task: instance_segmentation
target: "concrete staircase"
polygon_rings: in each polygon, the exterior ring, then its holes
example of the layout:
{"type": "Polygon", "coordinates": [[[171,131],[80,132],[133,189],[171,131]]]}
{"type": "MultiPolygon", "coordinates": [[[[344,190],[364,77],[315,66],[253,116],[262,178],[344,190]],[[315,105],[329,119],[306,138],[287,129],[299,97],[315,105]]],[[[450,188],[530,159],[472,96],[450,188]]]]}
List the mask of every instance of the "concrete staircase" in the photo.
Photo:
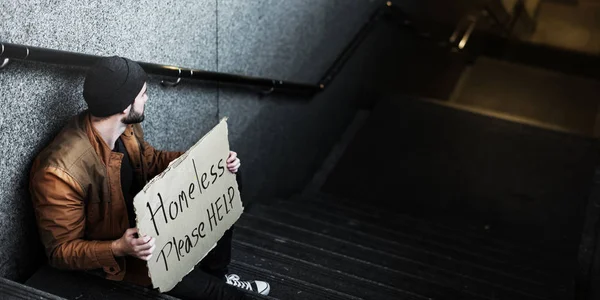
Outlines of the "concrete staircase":
{"type": "MultiPolygon", "coordinates": [[[[284,199],[267,199],[249,206],[235,226],[231,270],[244,278],[262,279],[271,282],[271,294],[267,297],[249,293],[250,299],[511,299],[573,299],[574,256],[571,250],[576,246],[577,221],[586,198],[584,190],[595,166],[591,162],[596,156],[587,131],[580,135],[513,119],[459,106],[457,102],[469,100],[465,96],[476,97],[475,88],[483,85],[472,81],[449,99],[432,100],[393,95],[394,105],[378,105],[360,130],[352,148],[340,147],[342,160],[331,163],[328,173],[319,172],[309,191],[284,199]],[[557,250],[551,246],[568,245],[557,250]],[[565,237],[556,232],[565,229],[565,237]]],[[[44,266],[24,285],[0,279],[0,299],[175,299],[151,290],[116,282],[111,282],[90,275],[59,271],[44,266]]],[[[554,61],[556,49],[545,50],[550,55],[539,55],[539,45],[519,44],[509,52],[488,50],[485,54],[499,60],[521,63],[536,56],[539,67],[554,61]]],[[[597,79],[596,66],[588,64],[590,58],[577,55],[570,62],[585,62],[586,68],[575,68],[579,75],[597,79]]],[[[390,81],[390,92],[408,79],[389,76],[381,79],[390,81]]],[[[572,73],[573,63],[555,67],[554,71],[572,73]]],[[[415,56],[397,55],[389,60],[415,56]]],[[[392,71],[401,63],[389,63],[392,71]]],[[[444,77],[441,83],[453,82],[444,77]]],[[[422,77],[430,80],[429,72],[422,77]]],[[[403,39],[395,42],[403,46],[403,39]]],[[[404,76],[415,76],[411,71],[404,76]]]]}
{"type": "MultiPolygon", "coordinates": [[[[322,188],[287,198],[264,201],[250,205],[235,226],[233,242],[233,260],[229,270],[245,278],[263,279],[271,282],[271,294],[267,297],[249,293],[250,299],[491,299],[573,299],[573,270],[569,257],[562,252],[539,242],[545,238],[535,232],[553,231],[558,226],[535,227],[536,215],[530,215],[532,224],[505,224],[499,220],[484,220],[487,216],[485,210],[477,211],[468,204],[478,203],[488,210],[494,207],[494,199],[481,193],[477,200],[469,193],[495,181],[497,190],[487,191],[502,196],[503,174],[515,166],[526,168],[518,159],[511,162],[500,157],[490,158],[484,154],[488,150],[503,153],[524,143],[555,143],[554,151],[563,151],[557,146],[568,142],[565,151],[586,153],[587,140],[483,115],[417,99],[398,99],[392,104],[379,104],[353,140],[322,188]],[[355,148],[370,149],[379,153],[392,153],[382,137],[393,137],[404,142],[391,156],[376,155],[392,172],[370,173],[373,179],[388,187],[387,191],[347,168],[349,162],[360,169],[363,164],[355,148]],[[481,166],[493,168],[492,158],[507,167],[495,171],[494,179],[480,172],[481,181],[464,178],[481,166]],[[455,157],[433,169],[423,165],[419,158],[426,159],[430,154],[442,160],[455,157]],[[461,154],[452,152],[457,143],[468,143],[458,148],[471,158],[471,165],[462,164],[461,154]],[[472,139],[474,132],[491,130],[496,134],[487,139],[472,139]],[[429,181],[437,177],[441,176],[454,186],[442,185],[437,188],[429,181]],[[473,142],[494,144],[493,148],[473,147],[473,142]],[[508,239],[505,234],[518,236],[515,231],[521,231],[525,239],[508,239]],[[380,145],[364,139],[365,135],[380,139],[380,145]],[[464,171],[453,170],[452,161],[464,167],[464,171]],[[418,175],[418,168],[424,168],[430,177],[418,175]],[[396,128],[379,123],[383,120],[397,124],[396,128]],[[456,185],[462,180],[473,185],[456,185]],[[454,177],[444,176],[449,171],[453,172],[454,177]],[[419,154],[409,161],[410,153],[419,154]],[[473,150],[479,156],[469,156],[473,150]],[[443,129],[444,134],[433,134],[443,129]]],[[[43,267],[24,286],[9,282],[2,282],[0,291],[17,299],[175,299],[151,290],[116,282],[107,281],[91,275],[61,271],[43,267]]],[[[542,192],[539,200],[533,195],[521,204],[518,213],[525,214],[548,205],[538,201],[549,201],[542,192]]],[[[560,219],[567,206],[560,209],[548,208],[555,214],[551,218],[567,231],[567,220],[560,219]]],[[[549,190],[566,188],[551,183],[552,172],[539,171],[548,173],[544,179],[549,190]]],[[[549,168],[560,168],[561,162],[556,162],[553,154],[539,157],[536,166],[548,158],[555,161],[549,168]]],[[[571,171],[571,179],[578,182],[577,173],[572,164],[564,163],[571,171]]],[[[576,164],[587,165],[581,158],[564,158],[576,164]]],[[[506,213],[515,207],[496,207],[498,213],[506,213]]],[[[516,202],[523,199],[504,198],[502,203],[516,202]]],[[[364,159],[372,161],[374,156],[367,155],[364,159]]],[[[580,201],[575,197],[569,197],[572,202],[580,201]]],[[[528,156],[521,148],[520,155],[528,156]]]]}
{"type": "Polygon", "coordinates": [[[492,239],[477,231],[427,221],[392,211],[380,206],[372,199],[359,202],[323,194],[295,197],[254,206],[236,225],[234,248],[235,265],[244,265],[237,271],[244,276],[262,275],[272,282],[272,297],[279,299],[569,299],[565,282],[557,282],[551,266],[546,267],[536,259],[537,251],[500,240],[492,239]],[[247,263],[254,262],[254,267],[247,263]]]}

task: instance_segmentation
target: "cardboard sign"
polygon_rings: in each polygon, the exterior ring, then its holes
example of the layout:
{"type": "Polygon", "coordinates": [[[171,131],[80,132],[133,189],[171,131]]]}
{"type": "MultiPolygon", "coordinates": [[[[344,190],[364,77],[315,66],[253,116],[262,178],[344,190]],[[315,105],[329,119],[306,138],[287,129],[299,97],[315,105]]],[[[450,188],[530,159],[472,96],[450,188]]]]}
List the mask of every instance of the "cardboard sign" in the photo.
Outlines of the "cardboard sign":
{"type": "Polygon", "coordinates": [[[156,247],[151,258],[148,262],[149,273],[153,286],[163,292],[171,290],[215,246],[217,242],[242,214],[243,208],[235,176],[226,168],[229,151],[228,133],[226,117],[183,155],[171,163],[167,169],[150,181],[134,199],[134,206],[137,217],[137,224],[140,234],[155,237],[156,247]]]}

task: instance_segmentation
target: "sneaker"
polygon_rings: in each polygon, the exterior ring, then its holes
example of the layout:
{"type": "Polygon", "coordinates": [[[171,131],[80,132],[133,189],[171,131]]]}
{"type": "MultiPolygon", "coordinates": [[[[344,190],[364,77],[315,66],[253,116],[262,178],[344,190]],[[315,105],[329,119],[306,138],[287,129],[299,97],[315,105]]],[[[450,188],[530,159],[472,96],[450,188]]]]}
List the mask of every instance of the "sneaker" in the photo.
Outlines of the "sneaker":
{"type": "Polygon", "coordinates": [[[261,281],[240,281],[240,277],[235,274],[225,274],[226,283],[239,288],[258,293],[262,295],[268,295],[270,291],[270,286],[267,282],[261,281]]]}

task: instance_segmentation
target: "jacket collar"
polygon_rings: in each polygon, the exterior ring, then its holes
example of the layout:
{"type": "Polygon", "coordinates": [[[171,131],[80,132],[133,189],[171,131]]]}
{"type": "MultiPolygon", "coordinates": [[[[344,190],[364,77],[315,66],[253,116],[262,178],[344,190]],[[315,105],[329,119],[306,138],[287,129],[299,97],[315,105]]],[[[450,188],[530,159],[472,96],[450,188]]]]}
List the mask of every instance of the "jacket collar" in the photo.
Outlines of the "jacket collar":
{"type": "MultiPolygon", "coordinates": [[[[110,158],[113,153],[112,149],[108,146],[97,130],[94,127],[91,120],[91,115],[88,111],[82,112],[82,117],[84,124],[85,131],[94,150],[98,156],[103,161],[104,165],[108,165],[110,158]]],[[[129,135],[133,135],[133,130],[132,125],[128,125],[121,137],[129,135]]]]}

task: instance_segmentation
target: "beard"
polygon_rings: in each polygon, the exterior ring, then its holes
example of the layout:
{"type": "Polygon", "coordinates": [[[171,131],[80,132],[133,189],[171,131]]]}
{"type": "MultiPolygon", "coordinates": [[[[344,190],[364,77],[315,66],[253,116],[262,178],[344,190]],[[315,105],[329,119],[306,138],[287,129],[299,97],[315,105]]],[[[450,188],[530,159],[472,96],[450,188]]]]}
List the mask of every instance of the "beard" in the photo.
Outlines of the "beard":
{"type": "Polygon", "coordinates": [[[144,120],[145,116],[143,110],[141,113],[134,110],[133,107],[132,107],[128,115],[122,119],[122,123],[129,125],[130,124],[135,124],[140,123],[144,120]]]}

